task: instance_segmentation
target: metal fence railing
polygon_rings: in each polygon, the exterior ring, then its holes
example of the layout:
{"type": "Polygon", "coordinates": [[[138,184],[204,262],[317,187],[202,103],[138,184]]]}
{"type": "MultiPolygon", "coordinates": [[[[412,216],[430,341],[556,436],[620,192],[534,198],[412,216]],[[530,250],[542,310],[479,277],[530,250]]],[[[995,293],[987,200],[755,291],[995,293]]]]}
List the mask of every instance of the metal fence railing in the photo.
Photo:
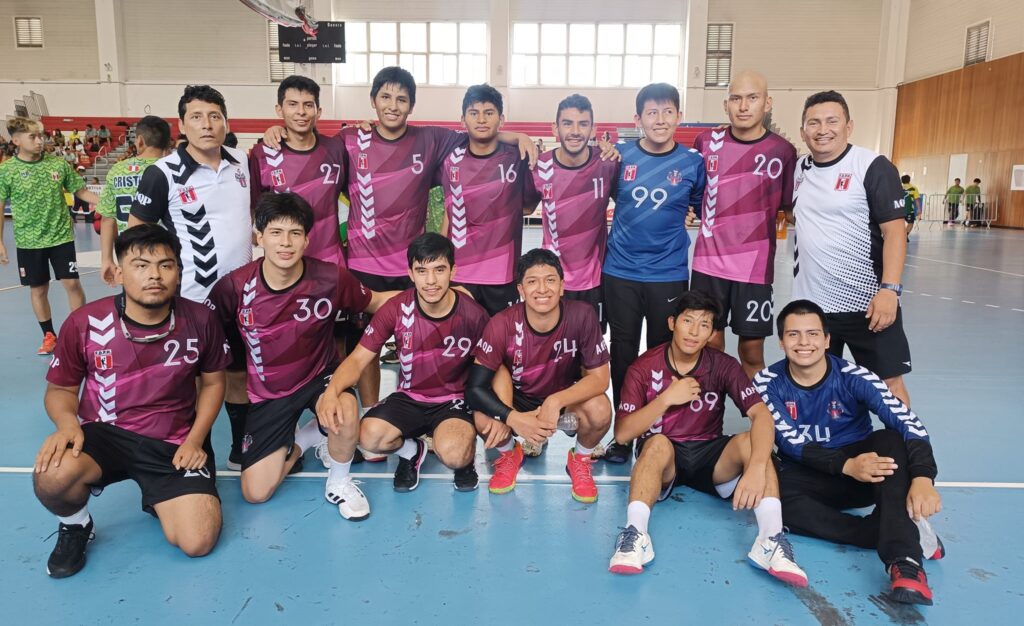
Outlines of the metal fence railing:
{"type": "Polygon", "coordinates": [[[929,225],[938,224],[959,224],[967,226],[982,225],[989,228],[998,218],[998,197],[993,194],[962,194],[957,197],[947,196],[947,194],[929,194],[922,197],[922,205],[918,217],[918,222],[929,225]]]}

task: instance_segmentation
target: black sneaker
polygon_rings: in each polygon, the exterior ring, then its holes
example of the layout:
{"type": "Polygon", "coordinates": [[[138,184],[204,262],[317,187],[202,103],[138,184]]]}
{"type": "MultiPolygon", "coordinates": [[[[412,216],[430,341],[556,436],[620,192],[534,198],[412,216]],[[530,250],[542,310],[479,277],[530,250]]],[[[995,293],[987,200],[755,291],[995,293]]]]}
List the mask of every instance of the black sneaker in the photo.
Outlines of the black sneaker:
{"type": "Polygon", "coordinates": [[[606,449],[602,459],[607,462],[615,464],[623,464],[628,462],[632,452],[632,444],[623,444],[613,441],[606,449]]]}
{"type": "Polygon", "coordinates": [[[57,578],[64,578],[74,575],[82,569],[86,562],[86,545],[95,538],[93,522],[91,518],[87,525],[67,525],[60,523],[57,533],[58,539],[55,547],[51,553],[47,563],[47,572],[50,577],[57,578]]]}
{"type": "Polygon", "coordinates": [[[395,350],[392,349],[384,353],[384,354],[380,359],[381,363],[386,364],[393,365],[399,363],[399,358],[395,350]]]}
{"type": "Polygon", "coordinates": [[[929,605],[933,605],[933,595],[928,583],[926,575],[922,567],[914,560],[908,557],[897,560],[887,566],[887,570],[891,578],[890,599],[898,603],[929,605]]]}
{"type": "Polygon", "coordinates": [[[454,470],[454,487],[456,491],[465,492],[475,491],[478,487],[479,481],[479,477],[475,467],[475,463],[472,462],[465,467],[454,470]]]}
{"type": "Polygon", "coordinates": [[[416,489],[419,484],[419,477],[420,469],[427,453],[427,449],[425,443],[417,437],[414,441],[417,447],[416,453],[412,459],[405,459],[399,456],[397,468],[394,475],[393,486],[394,490],[398,492],[410,492],[416,489]]]}

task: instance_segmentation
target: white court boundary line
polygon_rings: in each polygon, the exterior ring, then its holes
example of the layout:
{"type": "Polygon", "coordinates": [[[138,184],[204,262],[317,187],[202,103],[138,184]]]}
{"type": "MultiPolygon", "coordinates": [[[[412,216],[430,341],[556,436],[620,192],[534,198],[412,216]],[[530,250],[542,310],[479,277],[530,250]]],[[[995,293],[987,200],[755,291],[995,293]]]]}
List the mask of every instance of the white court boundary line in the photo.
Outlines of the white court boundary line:
{"type": "MultiPolygon", "coordinates": [[[[948,482],[940,481],[935,483],[937,487],[952,488],[1020,489],[1024,489],[1024,482],[948,482]]],[[[567,475],[557,474],[543,474],[537,475],[519,474],[516,481],[561,484],[567,484],[571,481],[567,475]]],[[[603,484],[629,483],[630,476],[594,476],[595,483],[603,484]]],[[[393,475],[389,473],[350,473],[351,478],[364,479],[392,479],[393,475]]],[[[0,474],[29,474],[33,472],[33,467],[0,467],[0,474]]],[[[419,478],[423,479],[452,481],[452,473],[422,473],[419,478]]],[[[290,475],[286,478],[327,478],[327,471],[321,472],[301,472],[290,475]]],[[[218,470],[217,474],[218,478],[236,478],[240,475],[240,471],[224,470],[218,470]]],[[[491,474],[479,473],[480,480],[490,478],[491,474]]]]}
{"type": "Polygon", "coordinates": [[[938,263],[973,269],[1001,274],[1020,278],[1024,278],[1024,274],[1020,274],[989,268],[969,265],[953,262],[907,254],[906,257],[911,258],[938,263]]]}

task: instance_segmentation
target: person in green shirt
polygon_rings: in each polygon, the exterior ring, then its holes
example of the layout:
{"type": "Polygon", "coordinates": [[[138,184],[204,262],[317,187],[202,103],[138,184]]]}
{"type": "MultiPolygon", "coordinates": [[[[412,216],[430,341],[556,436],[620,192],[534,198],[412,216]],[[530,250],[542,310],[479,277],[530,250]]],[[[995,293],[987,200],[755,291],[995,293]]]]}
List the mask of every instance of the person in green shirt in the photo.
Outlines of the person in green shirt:
{"type": "Polygon", "coordinates": [[[982,204],[980,184],[981,180],[975,177],[972,184],[967,187],[965,191],[965,201],[966,213],[964,223],[965,227],[970,227],[973,221],[981,223],[982,204]]]}
{"type": "Polygon", "coordinates": [[[135,145],[138,155],[117,163],[109,170],[96,210],[101,218],[100,232],[101,236],[101,277],[109,286],[114,286],[117,265],[114,256],[114,241],[117,235],[127,228],[128,215],[144,170],[167,154],[171,147],[171,132],[169,124],[162,118],[150,115],[143,118],[136,124],[135,145]]]}
{"type": "Polygon", "coordinates": [[[947,220],[943,223],[948,224],[955,224],[958,216],[958,209],[961,197],[965,191],[961,184],[961,180],[955,177],[953,186],[948,188],[946,195],[947,211],[948,209],[947,220]]]}
{"type": "Polygon", "coordinates": [[[911,183],[911,176],[904,174],[901,178],[901,182],[905,193],[904,200],[907,241],[914,227],[916,220],[920,213],[921,194],[916,186],[911,183]]]}
{"type": "MultiPolygon", "coordinates": [[[[21,284],[29,287],[32,307],[44,336],[38,354],[51,354],[56,345],[56,338],[48,296],[51,265],[55,277],[60,280],[67,293],[70,311],[74,311],[85,303],[85,295],[80,283],[75,250],[73,225],[64,197],[64,190],[87,202],[99,203],[96,194],[87,190],[81,177],[62,159],[44,152],[45,136],[43,126],[35,120],[15,116],[7,121],[7,128],[19,153],[0,164],[0,205],[10,198],[19,273],[21,284]]],[[[0,265],[9,263],[7,250],[3,242],[3,220],[0,220],[0,265]]]]}

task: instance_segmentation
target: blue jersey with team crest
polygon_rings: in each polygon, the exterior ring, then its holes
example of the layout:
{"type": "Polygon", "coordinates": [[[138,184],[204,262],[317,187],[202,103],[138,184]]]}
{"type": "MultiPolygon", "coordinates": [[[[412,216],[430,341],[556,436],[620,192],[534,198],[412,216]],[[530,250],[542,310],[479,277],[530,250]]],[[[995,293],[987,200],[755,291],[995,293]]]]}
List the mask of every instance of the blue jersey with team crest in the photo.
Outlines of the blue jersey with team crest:
{"type": "Polygon", "coordinates": [[[617,278],[642,282],[666,282],[689,280],[688,253],[690,240],[685,228],[685,219],[689,206],[701,206],[706,182],[704,161],[699,154],[678,144],[668,153],[654,154],[641,149],[639,140],[618,145],[622,156],[618,179],[613,221],[602,271],[617,278]]]}

